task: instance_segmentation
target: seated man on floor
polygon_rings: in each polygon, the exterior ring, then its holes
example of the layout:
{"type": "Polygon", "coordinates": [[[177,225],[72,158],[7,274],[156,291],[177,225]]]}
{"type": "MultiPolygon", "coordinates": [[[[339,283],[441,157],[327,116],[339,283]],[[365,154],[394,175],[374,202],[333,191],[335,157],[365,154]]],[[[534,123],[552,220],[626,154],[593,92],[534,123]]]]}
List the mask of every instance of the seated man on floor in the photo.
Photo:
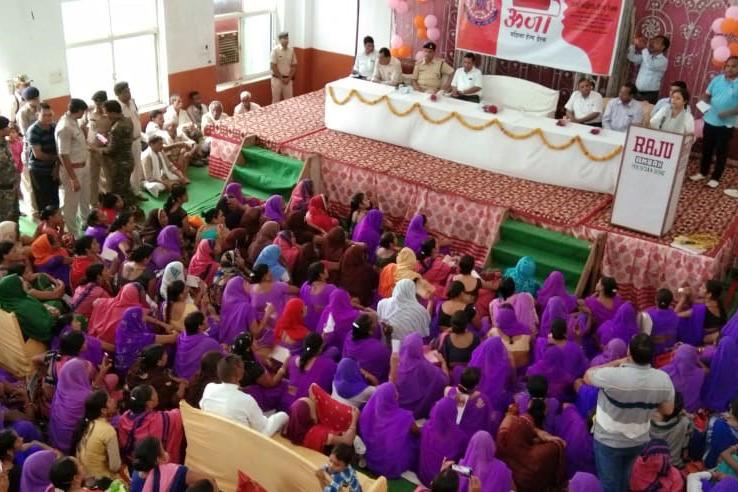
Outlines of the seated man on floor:
{"type": "Polygon", "coordinates": [[[475,67],[476,56],[472,53],[466,53],[463,58],[462,67],[458,68],[455,73],[451,85],[451,96],[457,99],[477,103],[481,102],[483,77],[481,70],[475,67]]]}
{"type": "Polygon", "coordinates": [[[164,152],[164,142],[162,136],[158,135],[154,135],[149,140],[149,146],[142,154],[141,159],[143,168],[144,180],[143,185],[145,189],[155,197],[158,197],[159,193],[165,190],[170,190],[174,185],[181,184],[189,184],[189,180],[171,162],[164,152]]]}
{"type": "Polygon", "coordinates": [[[196,126],[198,130],[201,130],[201,121],[204,114],[208,111],[208,107],[202,102],[202,97],[198,91],[193,91],[189,93],[190,106],[189,104],[186,111],[192,123],[196,126]]]}
{"type": "Polygon", "coordinates": [[[243,360],[238,356],[231,354],[220,360],[217,369],[217,374],[221,383],[210,383],[205,387],[199,407],[205,412],[214,414],[247,426],[267,436],[271,436],[278,432],[287,424],[288,418],[287,414],[283,412],[278,412],[267,418],[262,412],[254,398],[240,390],[239,383],[243,378],[245,372],[243,360]]]}
{"type": "Polygon", "coordinates": [[[610,100],[605,110],[602,120],[602,124],[603,128],[623,132],[627,131],[628,127],[632,124],[638,125],[642,123],[643,119],[643,111],[642,104],[634,99],[637,90],[634,84],[630,83],[626,83],[620,88],[618,97],[610,100]]]}
{"type": "Polygon", "coordinates": [[[400,61],[396,58],[391,56],[391,52],[388,48],[384,47],[379,50],[378,60],[374,67],[374,71],[370,79],[370,81],[392,86],[397,86],[401,83],[402,69],[400,61]]]}
{"type": "Polygon", "coordinates": [[[436,57],[436,44],[432,42],[428,42],[423,47],[424,57],[416,63],[414,69],[412,77],[412,86],[417,91],[431,93],[436,93],[443,89],[448,89],[450,86],[450,76],[454,74],[454,69],[442,59],[436,57]]]}
{"type": "Polygon", "coordinates": [[[240,102],[234,109],[234,115],[239,114],[244,114],[252,110],[260,108],[261,106],[255,103],[251,102],[252,94],[248,91],[242,91],[240,94],[240,102]]]}
{"type": "Polygon", "coordinates": [[[164,150],[178,169],[184,173],[186,173],[188,167],[197,154],[198,148],[197,144],[185,134],[178,130],[177,124],[176,120],[166,120],[164,124],[164,131],[161,135],[164,141],[164,150]]]}
{"type": "Polygon", "coordinates": [[[154,110],[149,113],[149,120],[146,126],[144,134],[142,134],[142,139],[148,143],[151,138],[155,135],[163,136],[164,128],[164,115],[163,111],[159,110],[154,110]]]}

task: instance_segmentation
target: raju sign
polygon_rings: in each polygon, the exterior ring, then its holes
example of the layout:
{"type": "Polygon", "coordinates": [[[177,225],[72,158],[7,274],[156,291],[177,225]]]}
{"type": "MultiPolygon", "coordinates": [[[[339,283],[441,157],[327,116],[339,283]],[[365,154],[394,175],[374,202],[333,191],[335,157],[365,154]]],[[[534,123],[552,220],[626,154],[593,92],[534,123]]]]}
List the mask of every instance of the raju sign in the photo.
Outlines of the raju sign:
{"type": "Polygon", "coordinates": [[[612,70],[623,11],[623,0],[459,0],[459,10],[456,49],[474,52],[506,59],[566,70],[608,76],[612,70]]]}

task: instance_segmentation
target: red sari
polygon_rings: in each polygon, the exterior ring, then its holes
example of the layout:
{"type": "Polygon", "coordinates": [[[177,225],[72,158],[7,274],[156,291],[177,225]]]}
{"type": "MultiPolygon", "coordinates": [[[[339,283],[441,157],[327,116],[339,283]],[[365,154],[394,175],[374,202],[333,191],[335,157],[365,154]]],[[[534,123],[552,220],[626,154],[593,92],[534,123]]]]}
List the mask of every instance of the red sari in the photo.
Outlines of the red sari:
{"type": "Polygon", "coordinates": [[[295,401],[290,410],[290,418],[285,434],[292,442],[323,453],[330,433],[336,435],[347,431],[351,427],[353,407],[344,404],[332,399],[330,395],[316,384],[312,384],[310,389],[316,410],[316,421],[312,420],[308,403],[303,399],[295,401]]]}

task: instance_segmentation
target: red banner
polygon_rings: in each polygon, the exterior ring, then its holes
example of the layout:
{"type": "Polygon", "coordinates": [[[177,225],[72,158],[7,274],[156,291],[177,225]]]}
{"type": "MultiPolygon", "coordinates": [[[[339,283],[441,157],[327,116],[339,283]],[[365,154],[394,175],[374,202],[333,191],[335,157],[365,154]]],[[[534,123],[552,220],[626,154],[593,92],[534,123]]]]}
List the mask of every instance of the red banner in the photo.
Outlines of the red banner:
{"type": "Polygon", "coordinates": [[[456,48],[463,51],[469,51],[500,58],[566,70],[598,75],[609,75],[612,70],[623,9],[623,0],[459,0],[459,9],[456,48]]]}

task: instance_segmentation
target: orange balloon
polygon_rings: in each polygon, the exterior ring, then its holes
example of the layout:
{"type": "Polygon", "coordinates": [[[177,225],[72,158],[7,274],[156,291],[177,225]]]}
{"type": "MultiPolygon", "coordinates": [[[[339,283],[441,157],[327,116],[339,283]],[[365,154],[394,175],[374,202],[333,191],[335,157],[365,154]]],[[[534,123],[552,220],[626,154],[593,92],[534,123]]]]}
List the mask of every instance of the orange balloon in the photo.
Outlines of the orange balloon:
{"type": "Polygon", "coordinates": [[[414,18],[414,26],[417,28],[424,28],[424,17],[421,15],[416,15],[414,18]]]}
{"type": "Polygon", "coordinates": [[[391,48],[390,51],[391,55],[395,57],[398,57],[399,55],[399,48],[391,48]]]}
{"type": "Polygon", "coordinates": [[[713,59],[712,61],[712,65],[717,68],[722,69],[724,66],[724,62],[718,61],[720,60],[713,59]]]}
{"type": "Polygon", "coordinates": [[[418,40],[425,40],[427,37],[427,32],[426,28],[422,27],[418,27],[416,31],[416,36],[418,40]]]}
{"type": "Polygon", "coordinates": [[[404,45],[399,48],[399,53],[398,53],[400,58],[406,58],[410,56],[411,54],[411,47],[407,45],[404,45]]]}
{"type": "Polygon", "coordinates": [[[726,18],[721,24],[722,32],[726,34],[735,34],[738,29],[738,21],[730,18],[726,18]]]}
{"type": "Polygon", "coordinates": [[[731,54],[731,56],[738,56],[738,42],[730,42],[728,46],[730,50],[731,54]]]}

